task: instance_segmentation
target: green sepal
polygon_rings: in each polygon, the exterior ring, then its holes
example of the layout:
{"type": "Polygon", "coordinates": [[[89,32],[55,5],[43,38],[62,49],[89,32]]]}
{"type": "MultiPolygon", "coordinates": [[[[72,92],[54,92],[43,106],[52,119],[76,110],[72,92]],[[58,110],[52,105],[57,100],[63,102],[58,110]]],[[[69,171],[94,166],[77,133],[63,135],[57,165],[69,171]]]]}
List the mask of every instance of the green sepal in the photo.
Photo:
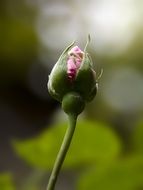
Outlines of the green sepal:
{"type": "Polygon", "coordinates": [[[90,35],[88,35],[87,41],[84,50],[84,55],[83,60],[77,74],[75,82],[75,90],[81,94],[84,100],[88,102],[92,100],[95,96],[97,92],[97,88],[96,75],[95,71],[93,69],[93,64],[92,60],[90,56],[87,52],[88,45],[90,42],[90,35]]]}
{"type": "Polygon", "coordinates": [[[88,102],[92,101],[96,95],[98,90],[98,83],[95,83],[95,84],[90,93],[87,99],[88,102]]]}
{"type": "Polygon", "coordinates": [[[75,91],[79,92],[83,97],[85,101],[91,101],[89,100],[93,99],[93,92],[97,91],[96,90],[95,87],[96,81],[95,77],[95,73],[92,68],[91,65],[92,65],[91,60],[88,55],[87,52],[84,56],[83,61],[79,70],[76,77],[75,82],[75,91]]]}
{"type": "Polygon", "coordinates": [[[67,67],[68,51],[73,47],[74,43],[74,42],[71,44],[64,50],[59,59],[53,68],[50,75],[49,74],[49,79],[48,84],[47,84],[50,95],[55,99],[61,102],[63,97],[67,92],[71,91],[72,86],[71,85],[69,79],[68,81],[67,71],[67,67]]]}

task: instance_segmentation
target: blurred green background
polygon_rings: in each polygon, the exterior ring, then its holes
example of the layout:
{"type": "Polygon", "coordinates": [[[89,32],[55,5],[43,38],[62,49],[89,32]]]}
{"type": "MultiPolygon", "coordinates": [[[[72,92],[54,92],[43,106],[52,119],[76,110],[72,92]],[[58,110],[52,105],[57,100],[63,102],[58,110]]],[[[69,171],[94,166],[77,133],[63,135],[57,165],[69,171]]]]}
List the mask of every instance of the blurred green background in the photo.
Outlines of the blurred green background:
{"type": "Polygon", "coordinates": [[[92,39],[89,50],[94,62],[95,72],[99,75],[102,67],[104,71],[103,75],[99,82],[99,90],[95,99],[92,103],[88,104],[84,112],[79,118],[75,134],[56,187],[57,190],[128,190],[143,190],[143,1],[139,0],[90,0],[86,1],[76,0],[67,1],[63,0],[1,0],[0,5],[0,190],[45,190],[52,167],[67,126],[67,120],[66,116],[61,109],[59,104],[50,97],[47,90],[48,75],[63,50],[68,45],[75,39],[80,47],[83,48],[86,42],[87,35],[90,33],[92,39]]]}

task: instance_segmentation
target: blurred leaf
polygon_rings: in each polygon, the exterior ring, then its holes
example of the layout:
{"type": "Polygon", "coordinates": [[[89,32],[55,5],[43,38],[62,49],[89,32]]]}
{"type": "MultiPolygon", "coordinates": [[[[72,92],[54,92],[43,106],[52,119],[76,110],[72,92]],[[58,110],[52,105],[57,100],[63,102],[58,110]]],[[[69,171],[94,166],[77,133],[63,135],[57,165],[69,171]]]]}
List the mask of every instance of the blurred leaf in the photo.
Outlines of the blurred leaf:
{"type": "MultiPolygon", "coordinates": [[[[102,164],[110,162],[117,157],[120,151],[121,147],[119,140],[110,128],[100,123],[94,123],[85,121],[83,122],[79,122],[77,125],[73,140],[71,146],[64,164],[64,167],[67,168],[80,166],[97,162],[102,164]]],[[[63,138],[65,131],[68,125],[62,124],[60,125],[54,126],[40,134],[39,136],[29,140],[23,141],[14,141],[14,147],[17,153],[30,164],[37,167],[46,169],[50,169],[52,168],[63,138]]]]}
{"type": "Polygon", "coordinates": [[[139,153],[143,154],[143,122],[141,122],[143,121],[139,122],[135,128],[135,130],[133,134],[133,142],[134,150],[138,152],[139,153]]]}
{"type": "Polygon", "coordinates": [[[113,163],[107,168],[99,167],[100,168],[95,168],[87,172],[83,175],[81,177],[78,182],[77,189],[80,190],[88,190],[86,189],[92,190],[96,189],[101,190],[132,190],[143,189],[143,158],[139,157],[132,157],[134,158],[130,158],[113,163]]]}
{"type": "Polygon", "coordinates": [[[0,190],[15,190],[12,180],[12,178],[10,174],[0,174],[0,190]]]}
{"type": "Polygon", "coordinates": [[[45,179],[45,175],[47,178],[46,172],[38,170],[35,170],[33,171],[25,177],[22,181],[22,182],[20,186],[20,190],[39,190],[44,189],[43,187],[43,183],[45,179]]]}

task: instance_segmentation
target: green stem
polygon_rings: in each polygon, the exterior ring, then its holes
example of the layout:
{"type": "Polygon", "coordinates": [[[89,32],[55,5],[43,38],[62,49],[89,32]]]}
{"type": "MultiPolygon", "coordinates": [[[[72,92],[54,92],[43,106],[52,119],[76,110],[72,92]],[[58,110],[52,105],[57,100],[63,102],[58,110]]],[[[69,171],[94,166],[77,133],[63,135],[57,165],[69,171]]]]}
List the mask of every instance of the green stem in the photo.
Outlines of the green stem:
{"type": "Polygon", "coordinates": [[[69,121],[69,125],[68,127],[65,135],[60,149],[55,162],[51,175],[49,181],[47,188],[47,190],[54,190],[55,185],[61,168],[64,161],[65,157],[70,145],[74,132],[76,124],[77,116],[73,115],[69,115],[68,117],[69,121]]]}

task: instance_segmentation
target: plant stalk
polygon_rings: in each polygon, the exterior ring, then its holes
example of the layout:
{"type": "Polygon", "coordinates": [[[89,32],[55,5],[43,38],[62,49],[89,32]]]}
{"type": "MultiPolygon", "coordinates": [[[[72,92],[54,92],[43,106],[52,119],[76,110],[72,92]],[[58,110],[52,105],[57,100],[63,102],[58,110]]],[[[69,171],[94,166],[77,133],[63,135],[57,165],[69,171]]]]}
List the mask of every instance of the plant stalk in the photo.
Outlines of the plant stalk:
{"type": "Polygon", "coordinates": [[[68,150],[74,133],[76,125],[77,117],[78,116],[72,115],[68,115],[69,125],[66,131],[66,133],[63,140],[62,144],[56,159],[55,162],[52,172],[50,177],[49,182],[47,186],[47,190],[54,190],[57,179],[63,163],[68,150]]]}

